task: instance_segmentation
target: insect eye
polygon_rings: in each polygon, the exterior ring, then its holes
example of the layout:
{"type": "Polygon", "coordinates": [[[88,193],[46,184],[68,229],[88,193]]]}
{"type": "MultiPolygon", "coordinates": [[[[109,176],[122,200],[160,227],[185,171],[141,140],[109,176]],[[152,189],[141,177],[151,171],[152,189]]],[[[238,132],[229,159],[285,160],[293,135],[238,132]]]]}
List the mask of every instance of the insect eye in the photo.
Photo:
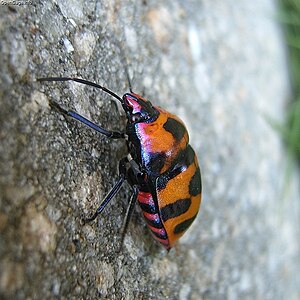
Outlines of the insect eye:
{"type": "Polygon", "coordinates": [[[132,115],[131,118],[132,122],[137,122],[141,121],[142,117],[141,113],[136,113],[132,115]]]}

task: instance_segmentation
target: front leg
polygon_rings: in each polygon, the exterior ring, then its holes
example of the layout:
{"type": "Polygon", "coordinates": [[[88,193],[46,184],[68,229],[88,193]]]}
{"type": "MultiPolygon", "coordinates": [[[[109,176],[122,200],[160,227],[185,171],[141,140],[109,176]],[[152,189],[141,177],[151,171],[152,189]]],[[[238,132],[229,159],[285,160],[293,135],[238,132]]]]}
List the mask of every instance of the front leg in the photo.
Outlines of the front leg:
{"type": "Polygon", "coordinates": [[[52,100],[49,100],[49,102],[50,106],[56,110],[64,115],[69,116],[88,126],[106,136],[109,138],[116,139],[125,138],[125,134],[120,132],[114,131],[109,131],[97,125],[79,114],[71,110],[66,110],[63,108],[56,102],[52,100]]]}

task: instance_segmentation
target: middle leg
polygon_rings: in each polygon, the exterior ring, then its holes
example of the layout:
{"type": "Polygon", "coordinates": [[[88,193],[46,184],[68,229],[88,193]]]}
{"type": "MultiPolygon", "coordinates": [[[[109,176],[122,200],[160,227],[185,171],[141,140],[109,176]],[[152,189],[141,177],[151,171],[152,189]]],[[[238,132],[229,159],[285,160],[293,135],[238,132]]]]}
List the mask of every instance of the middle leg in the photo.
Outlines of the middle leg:
{"type": "Polygon", "coordinates": [[[123,158],[122,158],[119,163],[119,177],[117,182],[106,196],[100,205],[92,216],[88,218],[84,218],[82,222],[86,223],[90,222],[96,219],[99,214],[103,211],[106,206],[113,198],[118,192],[126,179],[126,167],[127,157],[123,158]]]}

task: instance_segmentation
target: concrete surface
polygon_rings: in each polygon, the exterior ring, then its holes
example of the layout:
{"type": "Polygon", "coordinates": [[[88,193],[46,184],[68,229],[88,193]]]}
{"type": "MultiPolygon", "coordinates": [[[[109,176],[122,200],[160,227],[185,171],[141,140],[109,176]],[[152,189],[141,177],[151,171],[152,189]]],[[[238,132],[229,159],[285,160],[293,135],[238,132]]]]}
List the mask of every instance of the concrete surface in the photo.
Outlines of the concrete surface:
{"type": "Polygon", "coordinates": [[[289,87],[283,37],[275,19],[276,9],[272,0],[248,1],[244,0],[132,1],[34,1],[27,5],[7,5],[3,2],[0,7],[1,82],[0,137],[0,197],[0,298],[5,299],[208,299],[300,299],[299,194],[297,173],[286,192],[283,187],[286,153],[278,134],[267,122],[268,118],[282,121],[289,92],[289,87]],[[127,63],[134,90],[143,94],[151,101],[179,115],[188,125],[192,144],[198,154],[202,170],[204,196],[200,214],[188,232],[169,254],[151,238],[138,207],[132,219],[122,252],[117,254],[121,225],[128,201],[130,188],[126,185],[96,222],[82,226],[81,216],[91,214],[116,180],[118,159],[127,154],[123,141],[111,141],[75,122],[67,121],[48,106],[48,99],[54,99],[66,107],[74,109],[107,128],[122,129],[125,125],[124,115],[112,99],[98,90],[73,83],[36,83],[38,76],[69,75],[88,79],[104,85],[121,95],[128,90],[125,69],[127,63]]]}

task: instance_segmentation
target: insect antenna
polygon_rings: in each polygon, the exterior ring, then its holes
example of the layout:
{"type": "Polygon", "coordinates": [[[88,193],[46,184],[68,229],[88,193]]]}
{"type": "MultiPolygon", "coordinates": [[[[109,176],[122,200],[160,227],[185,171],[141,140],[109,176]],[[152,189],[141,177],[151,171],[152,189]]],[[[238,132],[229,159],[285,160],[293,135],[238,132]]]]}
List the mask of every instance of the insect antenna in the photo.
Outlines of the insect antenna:
{"type": "Polygon", "coordinates": [[[122,45],[119,44],[120,55],[122,59],[122,61],[124,68],[125,74],[127,79],[128,87],[129,85],[129,90],[132,94],[133,93],[131,81],[129,73],[128,65],[128,61],[123,48],[122,45]]]}
{"type": "Polygon", "coordinates": [[[102,86],[93,82],[78,78],[68,77],[46,77],[42,78],[39,78],[36,80],[41,82],[44,81],[73,81],[98,88],[109,94],[115,98],[122,103],[123,103],[123,99],[119,96],[110,90],[105,87],[102,86]]]}
{"type": "Polygon", "coordinates": [[[129,74],[129,72],[128,67],[126,62],[125,65],[126,66],[124,66],[127,79],[129,87],[130,92],[133,93],[132,86],[129,74]]]}

